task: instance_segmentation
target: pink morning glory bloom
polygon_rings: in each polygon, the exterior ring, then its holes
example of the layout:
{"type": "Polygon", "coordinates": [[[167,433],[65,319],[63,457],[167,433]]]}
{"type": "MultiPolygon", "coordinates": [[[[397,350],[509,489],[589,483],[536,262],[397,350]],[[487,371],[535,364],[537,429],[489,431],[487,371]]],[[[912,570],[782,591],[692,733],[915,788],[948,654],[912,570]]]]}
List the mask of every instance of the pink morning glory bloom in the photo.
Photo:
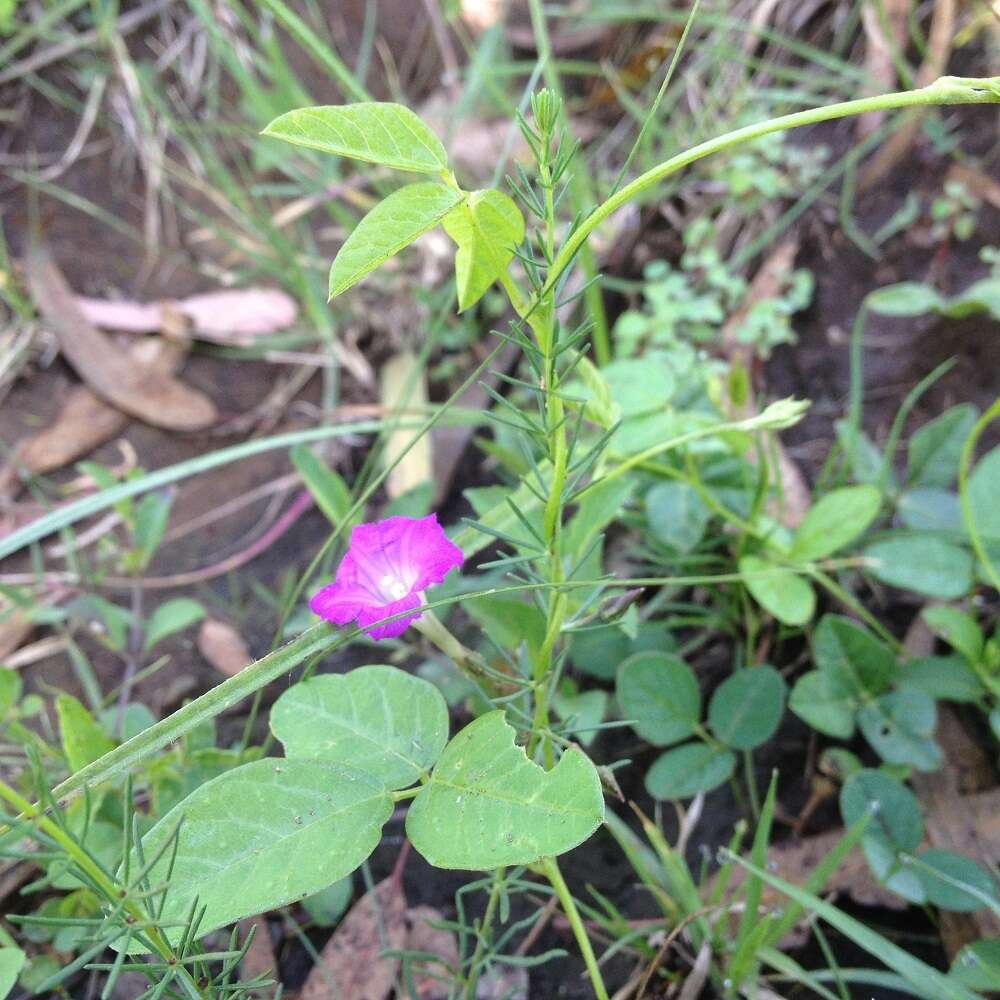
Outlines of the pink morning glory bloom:
{"type": "MultiPolygon", "coordinates": [[[[353,528],[349,548],[338,568],[334,581],[314,595],[309,606],[313,612],[338,625],[345,625],[355,620],[363,629],[389,616],[416,608],[425,602],[423,591],[430,585],[441,583],[450,570],[461,565],[464,559],[461,549],[448,540],[434,513],[419,519],[396,516],[376,522],[361,524],[353,528]]],[[[415,613],[367,630],[375,640],[400,636],[420,614],[415,613]]]]}

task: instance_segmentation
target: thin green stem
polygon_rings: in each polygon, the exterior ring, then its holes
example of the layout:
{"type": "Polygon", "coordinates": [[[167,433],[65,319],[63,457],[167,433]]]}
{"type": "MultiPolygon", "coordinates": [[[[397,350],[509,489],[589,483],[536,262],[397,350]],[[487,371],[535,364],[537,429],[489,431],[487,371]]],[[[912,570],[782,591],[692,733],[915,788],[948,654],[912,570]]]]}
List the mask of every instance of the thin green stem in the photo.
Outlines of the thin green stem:
{"type": "Polygon", "coordinates": [[[466,982],[464,993],[466,1000],[475,1000],[479,978],[479,968],[487,943],[487,936],[491,929],[495,914],[503,889],[506,869],[502,867],[495,871],[494,878],[484,915],[480,924],[476,947],[469,968],[469,976],[466,982]]]}
{"type": "Polygon", "coordinates": [[[876,111],[935,105],[1000,103],[1000,77],[977,79],[943,77],[924,88],[863,98],[797,112],[747,126],[706,141],[676,155],[647,171],[621,189],[594,210],[578,227],[562,247],[539,294],[539,298],[550,292],[578,252],[585,246],[590,234],[608,218],[625,205],[666,178],[702,158],[772,133],[876,111]]]}
{"type": "Polygon", "coordinates": [[[539,866],[557,894],[580,950],[593,986],[597,1000],[609,1000],[609,996],[603,980],[597,960],[575,901],[564,880],[554,857],[544,858],[539,866]]]}
{"type": "Polygon", "coordinates": [[[59,845],[73,861],[101,891],[106,899],[122,906],[131,920],[144,928],[144,932],[160,956],[168,962],[178,964],[177,972],[189,996],[196,998],[207,997],[207,993],[203,992],[188,972],[179,966],[178,957],[161,930],[154,926],[148,926],[148,915],[138,903],[126,894],[127,890],[111,879],[80,844],[56,822],[43,814],[39,806],[31,802],[0,780],[0,797],[6,801],[26,819],[37,821],[40,830],[59,845]]]}

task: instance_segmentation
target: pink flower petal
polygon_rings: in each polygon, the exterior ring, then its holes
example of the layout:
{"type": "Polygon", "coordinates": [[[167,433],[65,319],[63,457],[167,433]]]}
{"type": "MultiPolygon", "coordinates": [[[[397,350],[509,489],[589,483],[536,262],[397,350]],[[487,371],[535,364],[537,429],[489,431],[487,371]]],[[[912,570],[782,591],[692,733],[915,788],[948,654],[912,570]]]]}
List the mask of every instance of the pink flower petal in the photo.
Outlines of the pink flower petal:
{"type": "Polygon", "coordinates": [[[375,622],[407,610],[419,607],[424,602],[420,593],[412,592],[399,600],[380,607],[364,607],[358,615],[358,625],[367,629],[367,634],[377,640],[397,637],[403,634],[412,622],[419,618],[420,614],[416,613],[373,628],[366,628],[375,622]]]}
{"type": "MultiPolygon", "coordinates": [[[[316,594],[309,605],[314,612],[341,626],[355,619],[364,628],[393,614],[419,607],[424,602],[423,589],[442,581],[450,570],[461,565],[465,558],[461,549],[448,540],[438,522],[435,513],[419,519],[398,516],[356,526],[352,531],[349,549],[338,568],[334,582],[316,594]]],[[[419,615],[414,614],[388,624],[369,629],[369,634],[376,639],[400,636],[419,615]]]]}

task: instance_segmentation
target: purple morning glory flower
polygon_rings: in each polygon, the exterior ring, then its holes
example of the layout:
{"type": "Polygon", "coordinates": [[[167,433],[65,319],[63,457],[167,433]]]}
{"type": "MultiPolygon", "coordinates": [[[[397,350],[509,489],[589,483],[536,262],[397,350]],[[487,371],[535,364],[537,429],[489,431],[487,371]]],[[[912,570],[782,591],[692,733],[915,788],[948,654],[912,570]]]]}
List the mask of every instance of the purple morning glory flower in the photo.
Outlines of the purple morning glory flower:
{"type": "MultiPolygon", "coordinates": [[[[461,565],[464,559],[461,549],[448,540],[434,513],[419,519],[395,516],[381,521],[357,525],[352,531],[349,548],[338,568],[334,581],[314,595],[309,606],[313,612],[338,625],[345,625],[355,619],[363,629],[386,617],[416,608],[425,602],[423,592],[430,585],[441,583],[450,570],[461,565]]],[[[368,634],[376,640],[400,636],[419,615],[415,613],[369,629],[368,634]]]]}

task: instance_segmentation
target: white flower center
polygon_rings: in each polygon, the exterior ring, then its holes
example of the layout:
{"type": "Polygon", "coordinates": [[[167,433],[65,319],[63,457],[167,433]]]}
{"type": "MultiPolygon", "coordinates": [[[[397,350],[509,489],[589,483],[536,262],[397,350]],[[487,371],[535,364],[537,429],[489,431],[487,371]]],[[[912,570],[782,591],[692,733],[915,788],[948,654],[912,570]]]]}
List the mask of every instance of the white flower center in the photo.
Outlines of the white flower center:
{"type": "Polygon", "coordinates": [[[410,588],[401,580],[392,574],[386,574],[381,580],[379,585],[382,594],[394,600],[400,600],[408,594],[410,588]]]}

